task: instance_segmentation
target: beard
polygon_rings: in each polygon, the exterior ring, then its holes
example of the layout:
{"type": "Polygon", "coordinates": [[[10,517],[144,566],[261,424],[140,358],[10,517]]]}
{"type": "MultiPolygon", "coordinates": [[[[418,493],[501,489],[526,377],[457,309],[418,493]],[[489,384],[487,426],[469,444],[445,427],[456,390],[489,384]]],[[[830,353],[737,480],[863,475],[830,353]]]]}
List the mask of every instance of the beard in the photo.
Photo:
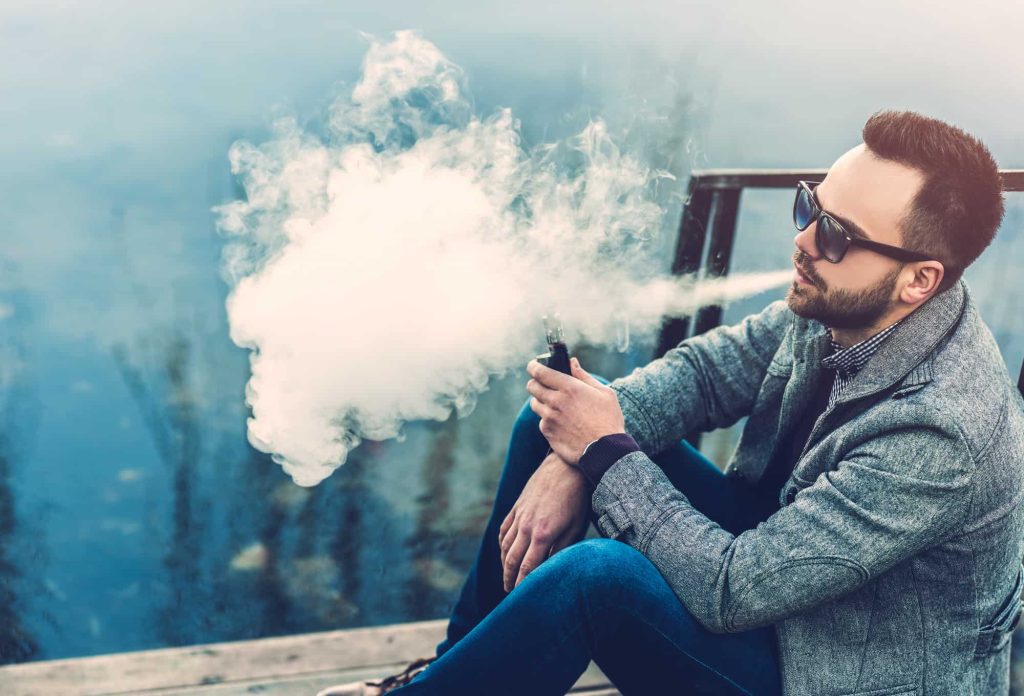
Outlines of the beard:
{"type": "Polygon", "coordinates": [[[807,256],[799,252],[793,257],[800,271],[812,282],[813,288],[794,283],[787,292],[786,301],[792,311],[801,317],[817,320],[829,328],[842,329],[862,329],[872,327],[890,308],[897,278],[903,267],[902,263],[878,283],[858,293],[840,289],[830,290],[809,264],[807,256]]]}

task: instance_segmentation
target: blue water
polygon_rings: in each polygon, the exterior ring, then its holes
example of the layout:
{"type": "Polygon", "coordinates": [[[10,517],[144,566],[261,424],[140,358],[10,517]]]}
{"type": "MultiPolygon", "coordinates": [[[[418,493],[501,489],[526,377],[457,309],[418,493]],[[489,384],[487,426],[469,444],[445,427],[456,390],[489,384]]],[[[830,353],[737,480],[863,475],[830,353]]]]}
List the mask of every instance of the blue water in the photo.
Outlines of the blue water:
{"type": "MultiPolygon", "coordinates": [[[[870,33],[832,37],[837,55],[822,50],[820,34],[800,32],[796,4],[776,6],[766,18],[737,14],[725,6],[682,13],[673,2],[628,9],[582,2],[473,8],[395,3],[370,10],[311,1],[268,10],[243,4],[37,8],[30,5],[0,9],[0,191],[0,633],[0,661],[55,658],[446,616],[473,555],[500,470],[509,424],[525,398],[525,373],[496,381],[467,420],[409,425],[405,441],[362,445],[335,475],[311,491],[296,488],[278,467],[246,444],[243,391],[248,359],[228,338],[212,206],[241,195],[228,169],[227,149],[238,138],[261,142],[273,114],[290,113],[311,121],[357,72],[366,43],[355,32],[417,27],[465,68],[480,112],[512,106],[532,142],[566,135],[597,112],[622,127],[639,108],[671,111],[681,166],[825,166],[854,143],[866,115],[893,102],[955,120],[983,134],[1004,167],[1024,163],[1024,146],[1015,131],[1023,95],[988,67],[1013,64],[1007,54],[969,53],[975,72],[913,49],[929,32],[899,34],[901,16],[872,30],[905,43],[881,42],[878,53],[859,62],[841,59],[870,33]],[[799,79],[816,99],[795,105],[792,86],[799,79]],[[916,91],[905,90],[907,75],[915,76],[916,91]]],[[[1024,267],[1020,201],[1014,199],[1001,237],[967,276],[1010,366],[1019,366],[1024,350],[1016,269],[1024,267]]],[[[733,270],[768,270],[786,266],[792,241],[788,193],[745,193],[733,270]]],[[[650,346],[640,342],[625,356],[583,350],[584,362],[610,378],[648,360],[650,346]]],[[[765,295],[729,307],[726,320],[737,319],[778,295],[765,295]]]]}

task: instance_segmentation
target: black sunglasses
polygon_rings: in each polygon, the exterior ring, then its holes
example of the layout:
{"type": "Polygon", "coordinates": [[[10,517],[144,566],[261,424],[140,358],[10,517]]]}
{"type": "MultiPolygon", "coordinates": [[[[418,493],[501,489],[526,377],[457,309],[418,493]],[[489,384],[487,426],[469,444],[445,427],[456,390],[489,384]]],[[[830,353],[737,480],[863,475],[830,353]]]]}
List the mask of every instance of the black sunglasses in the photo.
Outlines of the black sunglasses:
{"type": "Polygon", "coordinates": [[[797,230],[804,231],[813,221],[818,220],[815,238],[816,245],[824,258],[833,263],[840,263],[851,245],[865,248],[895,259],[906,262],[930,260],[931,257],[905,249],[868,240],[853,236],[837,219],[820,207],[813,189],[822,182],[798,181],[793,211],[794,221],[797,230]]]}

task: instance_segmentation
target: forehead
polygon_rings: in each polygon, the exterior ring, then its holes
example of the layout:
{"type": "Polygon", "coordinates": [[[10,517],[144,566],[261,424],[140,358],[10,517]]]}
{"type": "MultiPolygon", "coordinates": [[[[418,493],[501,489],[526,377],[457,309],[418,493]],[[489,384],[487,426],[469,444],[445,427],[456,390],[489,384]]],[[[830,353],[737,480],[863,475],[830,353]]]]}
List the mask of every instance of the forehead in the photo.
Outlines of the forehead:
{"type": "Polygon", "coordinates": [[[862,143],[845,153],[833,164],[824,180],[816,189],[819,202],[826,211],[860,228],[869,239],[898,246],[900,239],[898,225],[925,179],[922,173],[908,166],[878,158],[862,143]]]}

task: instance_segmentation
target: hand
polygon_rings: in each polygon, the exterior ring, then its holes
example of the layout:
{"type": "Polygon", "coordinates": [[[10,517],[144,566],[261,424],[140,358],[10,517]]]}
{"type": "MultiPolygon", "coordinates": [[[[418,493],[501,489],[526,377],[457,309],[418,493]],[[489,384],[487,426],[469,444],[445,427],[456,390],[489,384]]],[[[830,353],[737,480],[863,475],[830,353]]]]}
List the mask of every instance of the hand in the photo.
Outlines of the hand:
{"type": "Polygon", "coordinates": [[[585,447],[591,442],[606,435],[625,432],[624,419],[615,391],[598,381],[583,369],[576,358],[571,359],[572,377],[532,360],[526,367],[532,378],[527,384],[527,390],[533,397],[530,401],[530,408],[541,417],[540,431],[547,439],[553,451],[569,464],[576,465],[585,447]]]}
{"type": "Polygon", "coordinates": [[[504,589],[508,593],[524,578],[550,556],[580,538],[587,527],[591,496],[586,480],[581,471],[565,463],[554,453],[550,453],[530,478],[517,501],[501,525],[498,538],[501,551],[504,589]]]}

